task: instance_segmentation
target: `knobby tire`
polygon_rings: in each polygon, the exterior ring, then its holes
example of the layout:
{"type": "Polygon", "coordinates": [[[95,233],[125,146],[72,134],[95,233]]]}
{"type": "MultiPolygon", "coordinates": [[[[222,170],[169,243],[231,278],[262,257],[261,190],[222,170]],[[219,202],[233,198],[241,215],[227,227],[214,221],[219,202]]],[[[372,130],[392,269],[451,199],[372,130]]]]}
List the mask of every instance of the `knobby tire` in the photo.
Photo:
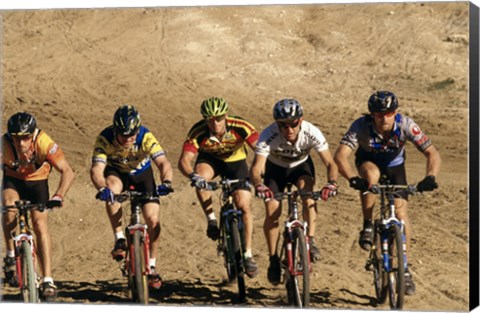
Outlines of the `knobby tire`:
{"type": "Polygon", "coordinates": [[[391,262],[392,270],[388,275],[390,308],[397,309],[401,310],[403,308],[405,292],[405,273],[403,249],[403,242],[401,228],[397,225],[393,225],[389,238],[389,253],[391,262]]]}
{"type": "Polygon", "coordinates": [[[22,283],[23,281],[22,292],[24,302],[29,303],[34,303],[38,302],[38,292],[36,280],[36,274],[32,255],[31,251],[32,247],[28,241],[23,241],[21,246],[22,250],[21,264],[22,268],[22,283]]]}
{"type": "Polygon", "coordinates": [[[310,297],[310,276],[308,256],[308,251],[305,236],[302,229],[296,228],[293,232],[292,252],[293,260],[293,267],[295,272],[303,272],[299,275],[290,276],[290,281],[287,281],[287,288],[293,288],[292,292],[290,292],[294,301],[294,306],[301,308],[309,307],[310,297]]]}
{"type": "Polygon", "coordinates": [[[145,243],[143,239],[142,233],[140,230],[136,230],[133,237],[134,253],[134,266],[135,270],[134,287],[133,295],[135,300],[139,303],[144,304],[148,304],[149,298],[148,282],[147,280],[145,260],[144,247],[145,243]]]}
{"type": "Polygon", "coordinates": [[[238,299],[240,303],[245,302],[246,298],[245,277],[244,269],[243,264],[243,254],[241,237],[238,224],[238,219],[234,218],[231,223],[231,235],[233,252],[235,273],[236,274],[238,289],[238,299]]]}
{"type": "Polygon", "coordinates": [[[384,269],[383,265],[382,246],[382,241],[381,236],[379,232],[375,231],[374,240],[374,246],[372,252],[372,261],[374,281],[375,292],[378,304],[382,304],[385,302],[388,290],[388,283],[387,274],[384,269]]]}

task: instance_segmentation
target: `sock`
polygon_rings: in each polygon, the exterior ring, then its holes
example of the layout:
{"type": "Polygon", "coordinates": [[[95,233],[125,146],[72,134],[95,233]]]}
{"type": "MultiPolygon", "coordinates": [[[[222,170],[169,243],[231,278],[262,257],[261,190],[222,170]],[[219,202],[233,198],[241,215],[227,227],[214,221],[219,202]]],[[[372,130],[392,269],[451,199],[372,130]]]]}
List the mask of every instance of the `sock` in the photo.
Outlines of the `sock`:
{"type": "Polygon", "coordinates": [[[115,234],[115,241],[117,241],[119,239],[125,239],[125,237],[123,233],[123,231],[121,231],[116,233],[115,234]]]}
{"type": "Polygon", "coordinates": [[[11,258],[15,257],[15,251],[13,250],[7,250],[6,256],[11,258]]]}
{"type": "Polygon", "coordinates": [[[250,257],[250,259],[253,255],[252,254],[252,250],[250,249],[246,249],[245,253],[244,254],[245,257],[250,257]]]}
{"type": "Polygon", "coordinates": [[[51,277],[44,277],[43,280],[44,283],[49,282],[53,284],[53,278],[51,277]]]}
{"type": "Polygon", "coordinates": [[[153,267],[155,268],[156,266],[156,258],[149,258],[149,266],[150,268],[153,267]]]}
{"type": "Polygon", "coordinates": [[[207,216],[207,218],[210,222],[210,220],[216,220],[215,214],[213,211],[211,214],[210,212],[207,216]]]}

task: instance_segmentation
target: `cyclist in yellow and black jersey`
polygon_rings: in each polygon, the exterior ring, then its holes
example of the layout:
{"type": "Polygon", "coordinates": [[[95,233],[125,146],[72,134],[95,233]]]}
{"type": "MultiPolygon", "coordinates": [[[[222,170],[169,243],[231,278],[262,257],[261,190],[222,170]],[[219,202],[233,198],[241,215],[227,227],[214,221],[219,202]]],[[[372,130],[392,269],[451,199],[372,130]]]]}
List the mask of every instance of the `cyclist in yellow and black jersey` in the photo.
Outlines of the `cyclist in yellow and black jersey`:
{"type": "MultiPolygon", "coordinates": [[[[97,138],[95,143],[92,160],[92,166],[90,172],[91,179],[98,192],[96,198],[106,202],[106,208],[115,237],[115,245],[111,255],[115,260],[120,261],[125,257],[127,247],[122,225],[122,208],[120,203],[114,201],[114,194],[118,194],[128,189],[132,186],[138,191],[163,195],[173,192],[172,183],[173,171],[170,163],[167,159],[164,150],[150,131],[142,125],[140,115],[134,106],[126,105],[118,108],[114,116],[112,125],[104,129],[97,138]],[[156,187],[151,164],[152,160],[159,170],[162,184],[156,187]]],[[[153,197],[143,203],[142,212],[147,225],[150,238],[150,257],[149,264],[150,268],[149,285],[158,290],[162,284],[161,278],[155,270],[156,258],[158,251],[160,230],[159,215],[160,208],[158,197],[153,197]]]]}

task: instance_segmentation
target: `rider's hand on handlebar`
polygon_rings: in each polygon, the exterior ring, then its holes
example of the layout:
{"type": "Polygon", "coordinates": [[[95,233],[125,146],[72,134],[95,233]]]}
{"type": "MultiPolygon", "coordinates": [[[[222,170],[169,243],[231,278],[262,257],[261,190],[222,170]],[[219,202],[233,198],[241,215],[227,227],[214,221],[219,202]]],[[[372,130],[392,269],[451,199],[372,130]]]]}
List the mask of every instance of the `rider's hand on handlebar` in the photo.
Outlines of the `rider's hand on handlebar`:
{"type": "Polygon", "coordinates": [[[104,187],[100,189],[96,196],[96,199],[98,199],[102,201],[105,201],[110,204],[113,204],[115,200],[115,196],[113,192],[107,187],[104,187]]]}
{"type": "Polygon", "coordinates": [[[160,196],[164,196],[169,194],[170,193],[174,192],[172,185],[172,182],[169,180],[165,180],[162,185],[158,185],[157,190],[157,194],[160,196]]]}
{"type": "Polygon", "coordinates": [[[262,184],[258,184],[260,185],[255,186],[255,195],[260,198],[263,199],[269,199],[273,198],[273,193],[270,188],[262,184]]]}
{"type": "Polygon", "coordinates": [[[209,186],[206,180],[201,176],[195,173],[193,173],[189,175],[191,180],[191,186],[194,187],[201,189],[209,189],[209,186]]]}
{"type": "Polygon", "coordinates": [[[63,199],[60,195],[56,194],[52,197],[52,199],[48,201],[47,200],[46,206],[49,210],[50,209],[58,207],[62,207],[63,205],[63,199]]]}
{"type": "Polygon", "coordinates": [[[329,200],[327,199],[329,198],[337,195],[337,184],[335,183],[331,183],[329,182],[322,188],[321,193],[321,199],[325,201],[329,200]]]}
{"type": "Polygon", "coordinates": [[[429,175],[431,176],[427,176],[421,181],[417,184],[417,191],[420,192],[428,191],[432,191],[437,188],[438,188],[438,184],[436,183],[435,176],[429,175]]]}
{"type": "Polygon", "coordinates": [[[350,187],[363,192],[367,191],[370,187],[370,186],[369,182],[365,179],[358,176],[356,176],[349,179],[350,187]]]}

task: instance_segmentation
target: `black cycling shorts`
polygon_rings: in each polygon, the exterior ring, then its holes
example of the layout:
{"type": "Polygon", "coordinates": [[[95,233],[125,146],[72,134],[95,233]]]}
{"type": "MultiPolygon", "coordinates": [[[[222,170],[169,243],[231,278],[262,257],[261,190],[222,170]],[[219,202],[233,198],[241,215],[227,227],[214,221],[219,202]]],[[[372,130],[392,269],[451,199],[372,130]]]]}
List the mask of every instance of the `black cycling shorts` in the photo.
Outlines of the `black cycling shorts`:
{"type": "MultiPolygon", "coordinates": [[[[129,190],[131,185],[135,191],[143,192],[148,193],[154,193],[156,190],[156,184],[154,179],[152,167],[151,166],[146,169],[142,172],[136,175],[131,175],[127,173],[122,173],[117,169],[108,165],[105,169],[104,174],[105,177],[112,176],[118,177],[122,182],[123,185],[122,190],[123,191],[129,190]]],[[[148,200],[142,201],[142,204],[149,203],[149,202],[160,203],[158,197],[153,197],[148,200]]]]}
{"type": "Polygon", "coordinates": [[[310,156],[309,156],[306,161],[292,168],[287,168],[276,165],[267,159],[265,168],[264,183],[274,193],[283,192],[286,186],[289,182],[295,185],[300,177],[305,176],[310,176],[315,182],[315,171],[313,162],[310,156]]]}
{"type": "MultiPolygon", "coordinates": [[[[249,171],[247,163],[245,159],[243,160],[232,162],[225,162],[222,160],[215,158],[209,154],[205,153],[199,153],[197,157],[195,165],[202,163],[205,163],[210,165],[214,171],[214,178],[220,175],[222,179],[236,179],[245,180],[249,181],[249,171]]],[[[250,191],[250,187],[245,185],[234,188],[237,189],[241,189],[245,190],[250,191]]]]}
{"type": "MultiPolygon", "coordinates": [[[[406,172],[404,162],[400,165],[392,167],[384,166],[378,166],[378,164],[376,164],[380,170],[381,176],[385,175],[390,184],[401,185],[407,185],[406,172]]],[[[404,190],[398,192],[397,195],[406,200],[408,200],[408,191],[404,190]]],[[[357,165],[358,166],[369,160],[365,160],[365,161],[357,165]]]]}
{"type": "Polygon", "coordinates": [[[10,177],[4,175],[2,182],[2,190],[9,189],[13,189],[17,191],[19,195],[20,199],[29,201],[33,204],[45,204],[49,199],[49,193],[48,180],[26,181],[10,177]]]}

